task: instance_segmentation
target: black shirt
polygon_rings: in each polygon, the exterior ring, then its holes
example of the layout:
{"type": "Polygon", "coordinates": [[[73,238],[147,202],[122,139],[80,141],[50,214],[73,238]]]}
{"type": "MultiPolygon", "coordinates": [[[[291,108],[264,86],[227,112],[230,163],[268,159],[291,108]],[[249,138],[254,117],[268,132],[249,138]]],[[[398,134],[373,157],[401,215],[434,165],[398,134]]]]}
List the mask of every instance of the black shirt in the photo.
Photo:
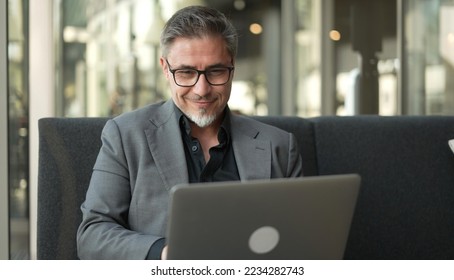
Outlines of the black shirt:
{"type": "Polygon", "coordinates": [[[219,144],[209,149],[210,159],[207,163],[204,157],[203,150],[198,139],[191,136],[190,120],[177,108],[176,109],[177,115],[180,126],[182,138],[185,150],[185,155],[187,164],[189,180],[190,183],[203,182],[226,181],[231,181],[240,180],[235,158],[232,147],[230,128],[230,117],[228,107],[225,111],[225,115],[218,133],[218,138],[219,144]]]}

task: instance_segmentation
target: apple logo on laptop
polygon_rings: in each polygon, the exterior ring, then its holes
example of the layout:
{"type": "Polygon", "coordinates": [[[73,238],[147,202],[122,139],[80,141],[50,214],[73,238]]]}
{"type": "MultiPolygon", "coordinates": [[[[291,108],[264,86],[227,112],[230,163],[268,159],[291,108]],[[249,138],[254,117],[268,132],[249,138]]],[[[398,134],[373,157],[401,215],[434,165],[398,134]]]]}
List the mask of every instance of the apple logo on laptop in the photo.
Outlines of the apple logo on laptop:
{"type": "Polygon", "coordinates": [[[279,242],[279,234],[278,230],[271,226],[264,226],[257,229],[253,232],[249,238],[249,247],[251,251],[257,254],[263,254],[267,253],[271,251],[276,247],[279,242]]]}

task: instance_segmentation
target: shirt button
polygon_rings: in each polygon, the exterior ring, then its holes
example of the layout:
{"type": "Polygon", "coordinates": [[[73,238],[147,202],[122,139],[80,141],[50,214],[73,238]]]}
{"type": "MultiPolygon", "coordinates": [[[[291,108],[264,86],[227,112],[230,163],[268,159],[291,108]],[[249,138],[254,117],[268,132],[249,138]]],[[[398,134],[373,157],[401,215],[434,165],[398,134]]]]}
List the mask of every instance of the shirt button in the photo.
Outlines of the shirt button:
{"type": "Polygon", "coordinates": [[[198,146],[194,145],[193,145],[191,149],[192,149],[193,152],[196,152],[198,150],[198,146]]]}

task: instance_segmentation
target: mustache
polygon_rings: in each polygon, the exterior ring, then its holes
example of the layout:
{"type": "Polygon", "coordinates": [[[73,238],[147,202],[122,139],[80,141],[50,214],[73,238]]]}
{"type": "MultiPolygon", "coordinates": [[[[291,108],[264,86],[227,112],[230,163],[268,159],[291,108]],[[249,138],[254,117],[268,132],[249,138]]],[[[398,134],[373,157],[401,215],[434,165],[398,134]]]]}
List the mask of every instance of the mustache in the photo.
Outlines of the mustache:
{"type": "Polygon", "coordinates": [[[185,98],[192,101],[209,101],[207,102],[215,101],[217,99],[216,97],[211,95],[202,96],[195,94],[197,95],[195,95],[185,98]]]}

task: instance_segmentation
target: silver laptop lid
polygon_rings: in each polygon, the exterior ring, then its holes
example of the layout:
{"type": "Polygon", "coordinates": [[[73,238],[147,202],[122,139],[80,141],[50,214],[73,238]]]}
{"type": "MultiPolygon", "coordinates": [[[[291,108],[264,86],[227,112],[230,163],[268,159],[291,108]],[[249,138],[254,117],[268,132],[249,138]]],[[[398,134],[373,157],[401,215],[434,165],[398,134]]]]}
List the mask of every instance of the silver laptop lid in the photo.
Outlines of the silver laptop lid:
{"type": "Polygon", "coordinates": [[[169,247],[168,259],[338,259],[342,259],[346,244],[360,186],[360,177],[354,173],[345,175],[336,175],[237,182],[225,182],[178,185],[172,188],[167,239],[169,247]]]}

